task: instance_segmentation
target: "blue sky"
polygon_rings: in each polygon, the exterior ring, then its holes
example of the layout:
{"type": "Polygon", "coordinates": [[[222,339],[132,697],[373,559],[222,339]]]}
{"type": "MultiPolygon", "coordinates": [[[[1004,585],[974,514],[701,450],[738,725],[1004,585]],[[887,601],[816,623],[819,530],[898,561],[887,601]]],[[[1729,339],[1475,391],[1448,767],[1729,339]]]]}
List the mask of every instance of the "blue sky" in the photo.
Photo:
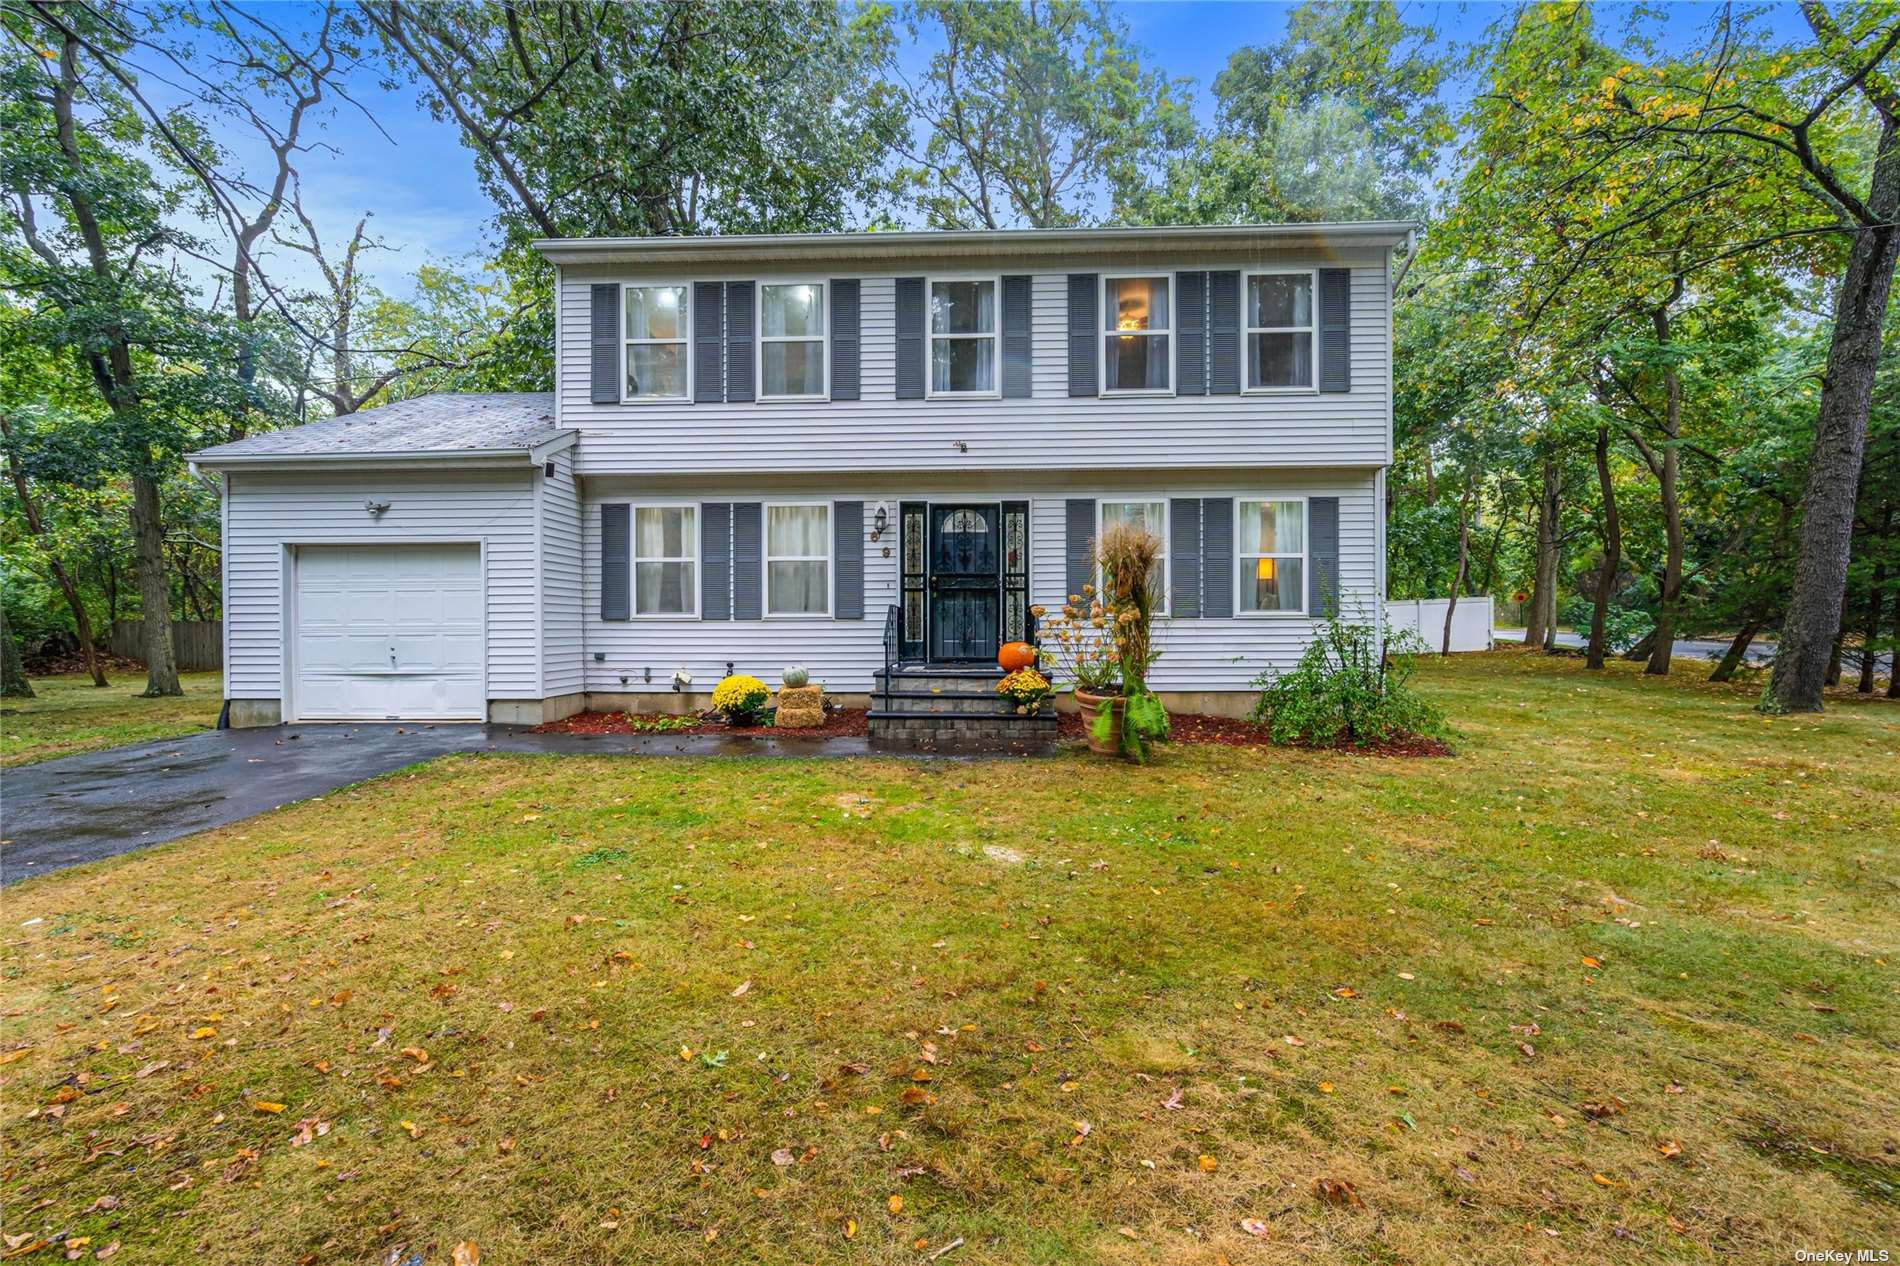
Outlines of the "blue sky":
{"type": "MultiPolygon", "coordinates": [[[[397,294],[406,291],[405,279],[427,260],[458,261],[485,249],[493,209],[475,180],[472,157],[452,124],[434,121],[408,85],[386,90],[367,69],[352,84],[352,94],[374,114],[380,129],[347,105],[324,124],[323,140],[337,152],[306,155],[304,166],[305,202],[326,238],[341,244],[363,212],[373,211],[372,229],[392,250],[375,256],[370,266],[378,282],[397,294]]],[[[1197,109],[1204,117],[1212,111],[1211,83],[1234,49],[1274,41],[1283,34],[1290,5],[1259,0],[1146,0],[1116,5],[1152,64],[1174,78],[1191,80],[1197,109]]],[[[1434,28],[1442,47],[1474,41],[1506,7],[1495,3],[1406,3],[1406,20],[1434,28]]],[[[1714,12],[1713,5],[1683,3],[1668,9],[1671,39],[1690,39],[1714,12]]],[[[241,161],[259,162],[263,152],[249,131],[233,122],[222,137],[241,161]]],[[[258,7],[280,26],[295,27],[309,20],[311,10],[281,1],[258,7]]],[[[1800,26],[1799,12],[1790,3],[1774,14],[1777,25],[1800,26]]],[[[904,53],[906,65],[920,65],[930,50],[919,46],[904,53]]],[[[1456,83],[1446,86],[1447,102],[1459,106],[1464,89],[1456,83]]],[[[288,280],[295,278],[287,260],[278,270],[288,280]]]]}

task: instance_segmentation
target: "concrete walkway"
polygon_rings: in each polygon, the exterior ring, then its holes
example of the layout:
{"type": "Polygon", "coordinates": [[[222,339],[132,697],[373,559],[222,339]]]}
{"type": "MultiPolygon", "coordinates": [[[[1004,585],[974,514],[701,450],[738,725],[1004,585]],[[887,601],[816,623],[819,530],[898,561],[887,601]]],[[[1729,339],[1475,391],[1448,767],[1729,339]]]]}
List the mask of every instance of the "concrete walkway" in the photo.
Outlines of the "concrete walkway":
{"type": "Polygon", "coordinates": [[[871,756],[869,742],[861,738],[737,738],[724,736],[539,734],[511,726],[412,725],[309,725],[209,732],[0,770],[0,885],[149,846],[233,822],[451,752],[485,752],[782,757],[871,756]]]}

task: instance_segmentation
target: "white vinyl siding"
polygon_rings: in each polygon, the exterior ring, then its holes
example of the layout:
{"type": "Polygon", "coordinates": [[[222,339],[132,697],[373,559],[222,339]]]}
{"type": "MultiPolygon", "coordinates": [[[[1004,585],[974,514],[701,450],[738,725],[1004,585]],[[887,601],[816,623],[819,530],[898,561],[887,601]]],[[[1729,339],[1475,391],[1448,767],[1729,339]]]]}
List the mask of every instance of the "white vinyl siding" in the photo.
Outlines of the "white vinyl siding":
{"type": "MultiPolygon", "coordinates": [[[[1352,255],[1352,391],[1345,393],[1302,392],[1185,397],[1173,395],[1068,396],[1067,267],[1034,269],[1031,287],[1032,399],[1005,399],[994,396],[895,400],[895,271],[861,278],[861,399],[855,401],[593,404],[588,390],[589,284],[629,278],[630,270],[604,265],[564,266],[559,389],[563,423],[582,432],[577,458],[582,476],[704,474],[777,471],[913,472],[923,477],[969,470],[1123,470],[1375,466],[1389,460],[1388,274],[1382,251],[1352,255]]],[[[1311,259],[1225,264],[1191,257],[1152,261],[1154,276],[1189,268],[1307,266],[1311,259]]],[[[811,274],[746,274],[763,283],[807,280],[811,274]]],[[[1074,272],[1114,271],[1077,259],[1074,272]]]]}
{"type": "MultiPolygon", "coordinates": [[[[799,663],[832,692],[867,692],[873,671],[883,664],[882,633],[885,610],[898,600],[898,510],[902,501],[982,503],[1027,499],[1030,503],[1031,602],[1060,605],[1065,577],[1065,501],[1072,496],[1114,501],[1219,496],[1235,498],[1339,497],[1341,609],[1348,619],[1379,619],[1377,540],[1380,512],[1374,472],[1367,470],[1248,470],[1243,472],[1182,475],[1164,485],[1113,483],[1098,476],[1045,476],[1002,487],[946,480],[928,485],[862,479],[800,480],[795,494],[784,480],[762,495],[756,481],[669,483],[665,496],[694,501],[861,501],[864,506],[864,620],[603,621],[598,618],[599,501],[639,501],[638,485],[631,477],[603,478],[583,517],[588,576],[585,672],[589,692],[670,694],[670,676],[680,667],[694,675],[694,690],[708,689],[732,666],[776,685],[784,664],[799,663]],[[869,542],[870,523],[880,500],[889,508],[891,530],[877,543],[869,542]]],[[[1306,616],[1242,617],[1224,619],[1162,619],[1157,626],[1157,690],[1244,690],[1264,666],[1291,667],[1303,652],[1315,625],[1306,616]]]]}
{"type": "Polygon", "coordinates": [[[282,699],[285,687],[285,612],[291,601],[292,573],[288,547],[300,544],[482,544],[485,593],[486,674],[489,698],[533,699],[543,697],[539,652],[545,632],[534,469],[526,467],[491,471],[324,474],[307,472],[228,472],[226,558],[229,580],[224,597],[228,644],[224,692],[231,699],[282,699]],[[388,503],[389,508],[373,520],[364,502],[388,503]]]}
{"type": "Polygon", "coordinates": [[[581,498],[573,476],[573,454],[570,450],[553,457],[554,476],[536,476],[541,498],[541,545],[540,549],[542,678],[543,692],[548,696],[571,694],[582,689],[583,585],[581,550],[581,498]]]}

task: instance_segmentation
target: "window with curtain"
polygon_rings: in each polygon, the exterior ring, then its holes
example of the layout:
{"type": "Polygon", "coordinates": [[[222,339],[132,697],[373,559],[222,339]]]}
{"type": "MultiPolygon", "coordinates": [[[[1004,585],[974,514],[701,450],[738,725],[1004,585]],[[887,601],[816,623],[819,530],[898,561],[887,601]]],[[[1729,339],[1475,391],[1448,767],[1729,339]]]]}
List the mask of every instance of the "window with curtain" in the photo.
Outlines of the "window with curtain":
{"type": "Polygon", "coordinates": [[[696,506],[662,506],[633,508],[633,555],[635,607],[636,615],[690,615],[696,612],[697,583],[696,568],[696,506]]]}
{"type": "Polygon", "coordinates": [[[1247,280],[1246,327],[1248,387],[1253,390],[1310,388],[1314,385],[1315,307],[1311,272],[1252,274],[1247,280]]]}
{"type": "Polygon", "coordinates": [[[1104,385],[1109,392],[1167,391],[1171,389],[1170,309],[1170,283],[1167,277],[1109,278],[1104,280],[1104,385]]]}
{"type": "Polygon", "coordinates": [[[930,395],[987,394],[997,391],[997,330],[996,281],[992,280],[933,281],[930,288],[930,395]]]}
{"type": "Polygon", "coordinates": [[[823,615],[830,612],[830,504],[767,505],[765,528],[766,608],[767,615],[823,615]]]}
{"type": "Polygon", "coordinates": [[[626,399],[685,399],[688,393],[688,292],[685,286],[626,286],[623,291],[626,399]]]}
{"type": "Polygon", "coordinates": [[[1162,546],[1149,578],[1154,598],[1153,613],[1165,614],[1168,603],[1168,528],[1167,502],[1163,500],[1131,500],[1111,501],[1105,500],[1099,503],[1098,532],[1113,524],[1125,524],[1146,530],[1160,540],[1162,546]]]}
{"type": "Polygon", "coordinates": [[[765,399],[820,399],[826,395],[826,286],[821,282],[786,284],[765,284],[760,287],[760,398],[765,399]]]}
{"type": "Polygon", "coordinates": [[[1238,531],[1237,568],[1240,591],[1240,612],[1298,612],[1304,610],[1304,503],[1300,501],[1259,501],[1241,501],[1238,505],[1238,531]]]}

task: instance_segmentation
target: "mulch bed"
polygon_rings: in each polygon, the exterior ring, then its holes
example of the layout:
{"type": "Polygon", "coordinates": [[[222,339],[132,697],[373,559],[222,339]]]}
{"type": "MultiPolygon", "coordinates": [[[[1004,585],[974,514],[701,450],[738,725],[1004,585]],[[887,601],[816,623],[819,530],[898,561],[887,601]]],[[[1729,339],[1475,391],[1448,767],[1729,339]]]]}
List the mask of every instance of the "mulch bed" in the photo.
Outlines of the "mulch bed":
{"type": "MultiPolygon", "coordinates": [[[[1246,748],[1272,747],[1263,728],[1245,720],[1207,715],[1169,712],[1171,741],[1183,745],[1215,745],[1246,748]]],[[[1300,745],[1308,750],[1337,751],[1352,754],[1403,757],[1449,756],[1453,751],[1448,745],[1436,739],[1414,736],[1407,739],[1358,747],[1343,743],[1324,747],[1300,745]]],[[[1064,740],[1085,741],[1087,736],[1080,713],[1059,713],[1059,731],[1064,740]]]]}
{"type": "Polygon", "coordinates": [[[672,735],[721,735],[739,738],[819,738],[864,737],[868,731],[866,710],[849,708],[828,712],[824,726],[780,729],[770,725],[743,727],[733,726],[720,719],[694,718],[691,726],[660,729],[642,728],[639,722],[660,719],[656,714],[631,714],[623,712],[586,712],[535,727],[533,732],[608,735],[657,734],[672,735]]]}

